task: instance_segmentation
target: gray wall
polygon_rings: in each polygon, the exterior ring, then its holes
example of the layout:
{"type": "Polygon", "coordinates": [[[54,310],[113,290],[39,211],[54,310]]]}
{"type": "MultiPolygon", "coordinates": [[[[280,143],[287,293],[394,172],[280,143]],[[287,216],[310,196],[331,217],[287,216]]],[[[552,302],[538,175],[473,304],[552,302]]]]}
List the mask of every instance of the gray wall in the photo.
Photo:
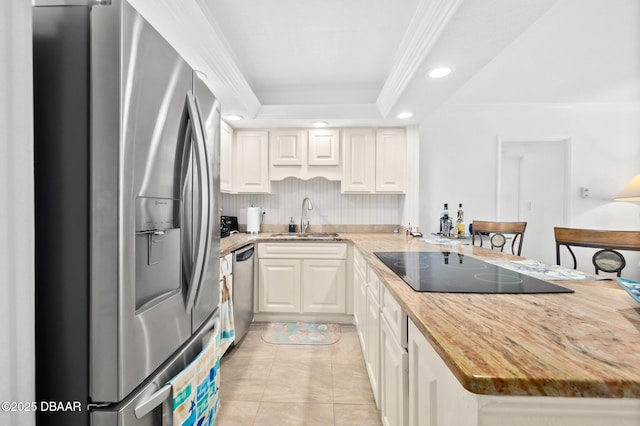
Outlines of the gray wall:
{"type": "MultiPolygon", "coordinates": [[[[12,58],[0,62],[0,236],[0,315],[0,401],[33,402],[35,398],[34,288],[35,277],[34,272],[33,135],[32,94],[31,71],[32,67],[31,28],[31,2],[19,0],[0,1],[0,58],[12,58]]],[[[0,409],[0,425],[35,425],[34,412],[7,412],[0,409]]]]}

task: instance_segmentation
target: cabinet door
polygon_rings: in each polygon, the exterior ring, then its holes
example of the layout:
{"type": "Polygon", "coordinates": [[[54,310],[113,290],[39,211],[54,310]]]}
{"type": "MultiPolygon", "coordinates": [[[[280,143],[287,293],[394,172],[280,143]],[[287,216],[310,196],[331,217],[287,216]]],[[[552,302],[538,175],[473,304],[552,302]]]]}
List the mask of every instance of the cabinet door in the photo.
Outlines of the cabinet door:
{"type": "Polygon", "coordinates": [[[341,192],[371,193],[375,191],[375,168],[371,166],[375,163],[375,134],[373,129],[348,129],[344,131],[343,143],[344,149],[343,176],[341,184],[341,192]]]}
{"type": "Polygon", "coordinates": [[[406,351],[396,340],[391,329],[383,315],[380,319],[381,327],[380,340],[381,352],[381,378],[380,382],[381,388],[381,414],[383,426],[405,426],[407,421],[408,383],[408,355],[406,351]]]}
{"type": "Polygon", "coordinates": [[[357,334],[360,341],[363,353],[366,357],[366,349],[367,347],[365,339],[366,327],[366,312],[367,290],[365,279],[361,269],[356,266],[354,268],[354,318],[356,325],[357,334]]]}
{"type": "Polygon", "coordinates": [[[437,377],[429,364],[429,359],[428,354],[430,349],[427,342],[412,322],[410,321],[408,335],[408,371],[409,399],[408,404],[409,426],[437,426],[438,416],[437,377]]]}
{"type": "Polygon", "coordinates": [[[367,313],[366,324],[366,353],[365,357],[366,365],[374,398],[377,406],[380,407],[380,316],[380,308],[376,296],[372,293],[372,289],[368,287],[367,292],[366,315],[367,313]]]}
{"type": "Polygon", "coordinates": [[[383,128],[376,131],[376,192],[386,192],[403,193],[406,191],[407,169],[407,149],[405,129],[399,128],[383,128]]]}
{"type": "Polygon", "coordinates": [[[302,277],[303,287],[303,311],[306,313],[345,313],[346,309],[346,264],[345,260],[335,260],[311,259],[303,261],[303,273],[302,277]]]}
{"type": "Polygon", "coordinates": [[[234,184],[236,192],[241,193],[269,193],[268,165],[268,132],[264,131],[238,131],[236,134],[236,143],[233,157],[234,171],[234,184]]]}
{"type": "Polygon", "coordinates": [[[317,129],[309,131],[308,152],[308,165],[329,166],[336,166],[340,165],[339,145],[339,130],[331,129],[317,129]]]}
{"type": "Polygon", "coordinates": [[[297,313],[301,312],[300,296],[300,287],[301,261],[296,259],[259,259],[259,285],[258,289],[259,307],[260,312],[293,312],[297,313]]]}
{"type": "Polygon", "coordinates": [[[221,122],[221,129],[220,170],[220,186],[221,192],[230,193],[233,191],[232,184],[232,145],[233,135],[232,128],[222,121],[221,122]]]}
{"type": "Polygon", "coordinates": [[[278,166],[298,166],[302,165],[303,157],[303,147],[306,142],[306,132],[298,130],[275,130],[270,132],[269,137],[269,155],[271,165],[278,166]]]}

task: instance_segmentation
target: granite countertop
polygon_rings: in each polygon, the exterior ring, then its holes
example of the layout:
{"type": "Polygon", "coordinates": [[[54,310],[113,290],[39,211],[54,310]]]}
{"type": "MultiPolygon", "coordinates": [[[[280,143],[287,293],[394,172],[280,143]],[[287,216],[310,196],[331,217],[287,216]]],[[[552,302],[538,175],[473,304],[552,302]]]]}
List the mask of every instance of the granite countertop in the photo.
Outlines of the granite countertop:
{"type": "MultiPolygon", "coordinates": [[[[640,398],[640,307],[613,281],[564,281],[556,283],[572,289],[575,293],[553,294],[464,294],[416,292],[382,263],[373,253],[377,251],[442,251],[443,246],[432,244],[400,234],[340,233],[341,240],[352,242],[362,253],[372,268],[406,311],[409,317],[432,345],[465,389],[478,394],[621,398],[640,398]]],[[[226,254],[250,242],[271,240],[270,234],[253,236],[237,234],[221,240],[221,252],[226,254]]],[[[516,257],[469,245],[447,246],[447,250],[483,259],[512,258],[516,257]]]]}

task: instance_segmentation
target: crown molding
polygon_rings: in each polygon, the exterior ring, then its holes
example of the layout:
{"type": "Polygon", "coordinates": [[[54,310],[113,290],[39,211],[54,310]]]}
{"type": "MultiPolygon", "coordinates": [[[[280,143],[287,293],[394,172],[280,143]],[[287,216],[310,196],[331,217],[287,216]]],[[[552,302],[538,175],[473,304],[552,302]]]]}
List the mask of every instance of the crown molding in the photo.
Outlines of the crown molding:
{"type": "Polygon", "coordinates": [[[213,17],[213,13],[209,10],[206,1],[198,0],[196,2],[205,18],[210,25],[210,31],[206,38],[206,43],[202,43],[206,50],[202,52],[206,63],[212,73],[208,77],[224,87],[224,92],[230,93],[234,99],[234,103],[241,105],[245,110],[247,116],[255,117],[261,108],[261,104],[240,70],[231,49],[218,24],[213,17]]]}
{"type": "Polygon", "coordinates": [[[326,104],[324,105],[265,105],[261,107],[259,112],[256,117],[258,119],[310,119],[314,120],[321,119],[378,119],[382,118],[378,109],[374,104],[326,104]]]}
{"type": "Polygon", "coordinates": [[[443,30],[464,0],[421,0],[401,42],[390,72],[376,101],[376,105],[383,118],[387,116],[405,90],[441,34],[443,30]]]}

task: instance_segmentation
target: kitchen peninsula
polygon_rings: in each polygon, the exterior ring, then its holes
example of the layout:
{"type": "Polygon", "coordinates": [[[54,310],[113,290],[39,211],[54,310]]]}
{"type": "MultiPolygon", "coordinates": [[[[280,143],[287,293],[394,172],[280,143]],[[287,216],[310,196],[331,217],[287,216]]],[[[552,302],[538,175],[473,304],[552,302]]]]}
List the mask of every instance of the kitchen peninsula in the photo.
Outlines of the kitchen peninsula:
{"type": "MultiPolygon", "coordinates": [[[[557,282],[575,292],[560,294],[461,294],[416,292],[379,260],[373,253],[383,251],[443,251],[443,246],[429,244],[424,241],[393,233],[340,233],[338,238],[351,243],[407,315],[409,326],[409,350],[411,354],[412,329],[427,345],[432,376],[415,376],[420,380],[429,380],[432,385],[426,386],[426,393],[416,394],[416,388],[410,389],[409,398],[420,398],[418,404],[431,407],[429,416],[435,416],[435,404],[444,404],[433,424],[551,424],[544,417],[566,419],[565,425],[600,425],[604,419],[615,420],[615,424],[637,424],[640,419],[640,308],[613,280],[557,282]]],[[[482,259],[516,257],[469,245],[448,246],[447,250],[482,259]]],[[[222,240],[222,255],[248,242],[273,241],[269,233],[252,236],[240,234],[222,240]]],[[[416,418],[409,403],[409,419],[416,418]]],[[[415,373],[410,362],[409,376],[415,373]]]]}

